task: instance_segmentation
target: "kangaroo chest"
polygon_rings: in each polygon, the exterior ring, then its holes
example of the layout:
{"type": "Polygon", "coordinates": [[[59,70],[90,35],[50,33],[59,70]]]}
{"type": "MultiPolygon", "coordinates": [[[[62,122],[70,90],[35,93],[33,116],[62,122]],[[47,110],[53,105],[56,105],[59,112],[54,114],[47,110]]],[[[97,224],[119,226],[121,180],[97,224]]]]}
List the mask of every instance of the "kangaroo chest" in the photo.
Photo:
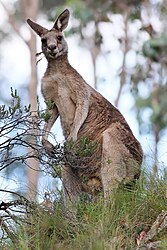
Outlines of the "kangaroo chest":
{"type": "Polygon", "coordinates": [[[76,107],[75,103],[73,100],[71,91],[66,83],[63,79],[63,76],[57,76],[51,77],[47,76],[42,79],[42,83],[41,90],[46,103],[51,101],[55,104],[58,110],[58,112],[60,116],[61,124],[65,135],[69,135],[74,119],[76,107]]]}

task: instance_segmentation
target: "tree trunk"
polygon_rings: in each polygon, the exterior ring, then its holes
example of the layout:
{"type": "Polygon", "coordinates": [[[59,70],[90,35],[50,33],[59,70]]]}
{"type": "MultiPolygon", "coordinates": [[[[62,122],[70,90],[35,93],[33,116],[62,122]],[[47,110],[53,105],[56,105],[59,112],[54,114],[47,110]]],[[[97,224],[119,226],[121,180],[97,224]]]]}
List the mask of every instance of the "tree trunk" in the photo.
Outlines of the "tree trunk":
{"type": "Polygon", "coordinates": [[[126,83],[126,57],[128,50],[129,45],[128,30],[128,22],[129,12],[128,7],[126,13],[125,11],[123,16],[124,18],[124,32],[125,36],[124,39],[123,43],[124,41],[123,52],[123,59],[121,71],[120,76],[120,85],[117,96],[115,102],[115,106],[118,107],[119,103],[123,88],[126,83]]]}
{"type": "MultiPolygon", "coordinates": [[[[35,57],[36,51],[36,35],[32,32],[34,31],[30,31],[31,36],[27,44],[30,52],[30,60],[31,70],[30,79],[28,84],[28,88],[29,102],[31,104],[32,120],[35,115],[36,115],[37,107],[37,85],[38,81],[37,77],[36,56],[35,57]]],[[[27,172],[28,186],[28,190],[27,195],[28,199],[33,200],[36,198],[38,181],[39,173],[39,163],[35,157],[34,158],[36,151],[30,147],[28,149],[28,154],[33,156],[27,160],[27,166],[28,164],[27,172]]],[[[21,0],[22,10],[24,14],[25,19],[29,18],[35,21],[36,21],[38,13],[39,5],[39,0],[21,0]]],[[[33,137],[29,138],[29,143],[35,145],[37,145],[37,136],[38,132],[36,127],[34,127],[32,122],[31,134],[32,136],[33,137]]]]}

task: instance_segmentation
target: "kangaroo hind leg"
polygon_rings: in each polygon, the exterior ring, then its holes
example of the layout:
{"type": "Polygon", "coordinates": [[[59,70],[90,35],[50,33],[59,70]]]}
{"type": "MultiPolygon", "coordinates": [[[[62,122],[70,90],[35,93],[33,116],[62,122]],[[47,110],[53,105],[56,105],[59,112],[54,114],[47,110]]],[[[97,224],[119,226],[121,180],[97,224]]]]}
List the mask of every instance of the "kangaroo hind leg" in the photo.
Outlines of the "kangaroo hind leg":
{"type": "Polygon", "coordinates": [[[101,177],[104,194],[104,198],[107,198],[110,193],[119,186],[120,183],[124,182],[127,176],[127,170],[126,161],[127,157],[130,157],[129,152],[126,147],[121,140],[121,135],[119,134],[119,130],[117,130],[117,127],[113,125],[103,132],[102,151],[102,158],[101,173],[101,177]]]}

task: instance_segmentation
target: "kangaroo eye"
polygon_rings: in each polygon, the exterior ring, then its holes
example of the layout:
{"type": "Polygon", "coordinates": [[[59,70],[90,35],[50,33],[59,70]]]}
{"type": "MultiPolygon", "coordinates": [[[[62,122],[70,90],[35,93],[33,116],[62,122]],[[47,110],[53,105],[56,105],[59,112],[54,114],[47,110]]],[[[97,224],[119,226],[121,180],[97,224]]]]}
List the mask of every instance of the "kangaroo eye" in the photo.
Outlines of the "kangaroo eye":
{"type": "Polygon", "coordinates": [[[60,42],[62,40],[62,36],[57,36],[57,38],[60,42]]]}
{"type": "Polygon", "coordinates": [[[43,46],[47,46],[47,39],[46,38],[42,38],[41,41],[43,46]]]}

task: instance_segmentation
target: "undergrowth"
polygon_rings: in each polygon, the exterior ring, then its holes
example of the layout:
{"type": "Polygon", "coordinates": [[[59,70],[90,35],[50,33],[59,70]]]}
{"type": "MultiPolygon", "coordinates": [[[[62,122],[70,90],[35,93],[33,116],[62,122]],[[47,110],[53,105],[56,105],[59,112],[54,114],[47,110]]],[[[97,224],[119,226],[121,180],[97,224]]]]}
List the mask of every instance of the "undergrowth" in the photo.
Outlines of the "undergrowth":
{"type": "MultiPolygon", "coordinates": [[[[167,201],[166,192],[166,181],[164,177],[160,178],[156,178],[147,174],[142,174],[140,180],[138,180],[134,189],[129,189],[125,187],[120,187],[106,202],[102,198],[98,201],[92,202],[83,199],[75,204],[69,209],[64,209],[62,202],[57,202],[54,206],[54,211],[44,209],[38,205],[27,217],[27,224],[20,224],[14,233],[16,236],[17,244],[10,241],[11,240],[3,242],[0,249],[5,250],[16,250],[14,249],[23,250],[77,250],[129,250],[137,248],[136,240],[142,230],[148,231],[162,210],[166,210],[167,201]]],[[[162,245],[161,249],[167,249],[167,233],[157,235],[156,240],[162,239],[162,245]]]]}

